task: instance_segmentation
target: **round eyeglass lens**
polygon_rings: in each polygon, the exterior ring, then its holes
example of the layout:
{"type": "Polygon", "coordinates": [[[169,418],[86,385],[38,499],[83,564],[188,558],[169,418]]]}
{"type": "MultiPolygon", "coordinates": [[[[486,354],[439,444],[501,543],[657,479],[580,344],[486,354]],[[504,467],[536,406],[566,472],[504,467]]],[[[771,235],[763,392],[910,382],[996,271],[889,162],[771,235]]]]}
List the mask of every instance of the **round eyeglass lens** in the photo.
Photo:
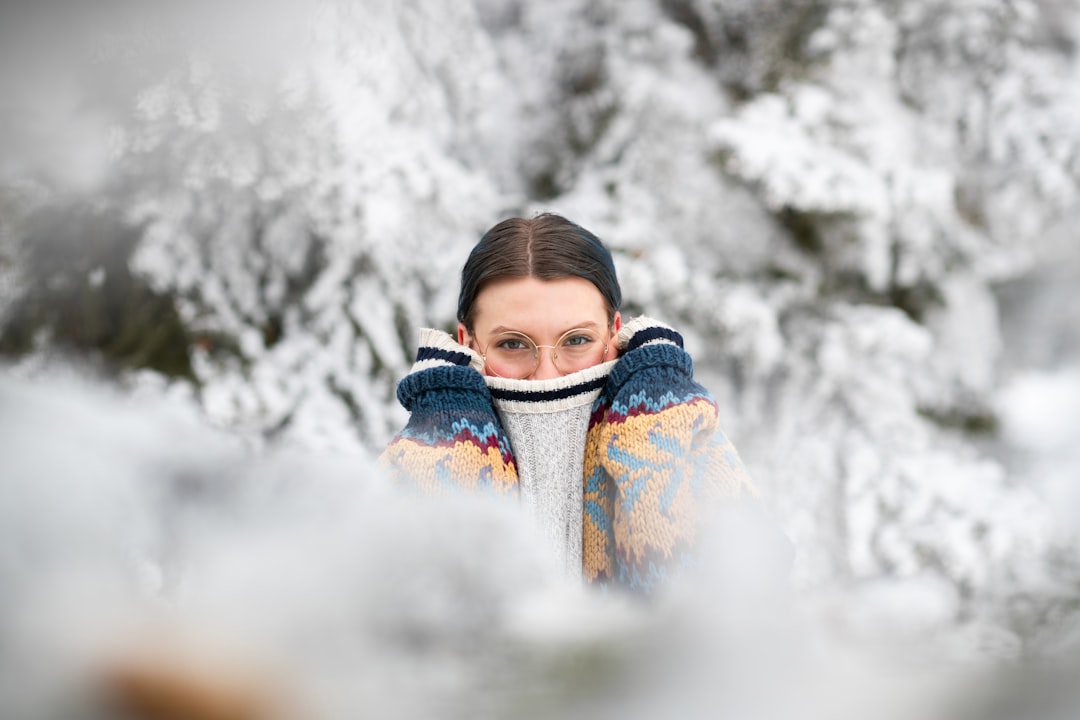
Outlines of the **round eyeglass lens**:
{"type": "Polygon", "coordinates": [[[527,377],[533,373],[538,365],[538,350],[534,342],[524,334],[512,332],[504,332],[493,337],[490,342],[484,355],[487,366],[494,374],[502,377],[518,379],[527,377]]]}
{"type": "Polygon", "coordinates": [[[554,350],[554,363],[561,372],[566,374],[579,371],[598,364],[602,362],[606,354],[606,346],[598,333],[589,329],[574,329],[563,335],[559,340],[554,350]]]}

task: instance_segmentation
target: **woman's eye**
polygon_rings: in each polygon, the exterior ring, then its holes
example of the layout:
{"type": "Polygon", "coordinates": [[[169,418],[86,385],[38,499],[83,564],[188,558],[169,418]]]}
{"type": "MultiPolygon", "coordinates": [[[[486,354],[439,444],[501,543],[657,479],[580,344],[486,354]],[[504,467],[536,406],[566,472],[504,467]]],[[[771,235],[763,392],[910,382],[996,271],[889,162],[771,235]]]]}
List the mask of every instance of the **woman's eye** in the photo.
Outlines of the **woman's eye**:
{"type": "Polygon", "coordinates": [[[593,338],[587,335],[574,335],[564,340],[563,345],[568,347],[583,346],[593,341],[593,338]]]}
{"type": "Polygon", "coordinates": [[[511,351],[527,349],[527,345],[523,341],[514,339],[506,339],[498,343],[498,348],[511,351]]]}

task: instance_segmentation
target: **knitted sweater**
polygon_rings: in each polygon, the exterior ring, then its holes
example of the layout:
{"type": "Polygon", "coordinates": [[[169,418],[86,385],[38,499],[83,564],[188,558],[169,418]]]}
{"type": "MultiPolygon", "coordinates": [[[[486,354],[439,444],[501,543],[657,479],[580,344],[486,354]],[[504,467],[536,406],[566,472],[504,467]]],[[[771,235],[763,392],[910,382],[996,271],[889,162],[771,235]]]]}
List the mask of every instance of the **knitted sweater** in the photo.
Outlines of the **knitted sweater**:
{"type": "MultiPolygon", "coordinates": [[[[627,323],[615,341],[622,354],[616,362],[603,365],[583,384],[599,391],[591,402],[584,442],[568,434],[565,445],[581,448],[581,570],[588,583],[616,584],[646,593],[678,569],[693,564],[702,506],[707,500],[757,496],[735,449],[719,427],[717,406],[707,391],[693,380],[692,362],[677,331],[642,316],[627,323]]],[[[578,392],[580,378],[568,376],[573,389],[545,387],[533,381],[496,382],[481,375],[482,359],[441,331],[424,330],[413,371],[398,385],[397,398],[411,414],[407,426],[393,439],[380,458],[398,481],[430,494],[465,489],[528,497],[538,485],[549,488],[543,491],[557,496],[559,478],[549,478],[529,448],[519,454],[495,405],[517,402],[539,407],[578,392]],[[520,468],[527,457],[530,468],[520,468]]]]}
{"type": "Polygon", "coordinates": [[[568,575],[580,576],[582,565],[582,534],[584,457],[589,423],[595,403],[615,362],[611,361],[594,367],[553,379],[535,381],[485,377],[496,412],[507,435],[514,455],[520,498],[555,554],[557,562],[568,575]]]}

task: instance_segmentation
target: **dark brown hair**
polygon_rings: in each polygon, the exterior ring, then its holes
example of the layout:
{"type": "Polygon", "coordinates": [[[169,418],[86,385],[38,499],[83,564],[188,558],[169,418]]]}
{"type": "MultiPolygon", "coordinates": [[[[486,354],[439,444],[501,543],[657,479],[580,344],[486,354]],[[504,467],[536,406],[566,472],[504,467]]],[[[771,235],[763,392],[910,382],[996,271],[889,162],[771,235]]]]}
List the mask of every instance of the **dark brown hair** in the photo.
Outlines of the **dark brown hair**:
{"type": "Polygon", "coordinates": [[[534,277],[546,281],[578,276],[589,281],[601,292],[606,304],[609,324],[614,322],[614,317],[621,304],[621,291],[610,252],[594,234],[561,216],[547,212],[531,219],[515,218],[504,220],[487,231],[471,252],[462,270],[457,317],[471,334],[473,330],[473,307],[477,296],[485,284],[493,280],[521,277],[534,277]]]}

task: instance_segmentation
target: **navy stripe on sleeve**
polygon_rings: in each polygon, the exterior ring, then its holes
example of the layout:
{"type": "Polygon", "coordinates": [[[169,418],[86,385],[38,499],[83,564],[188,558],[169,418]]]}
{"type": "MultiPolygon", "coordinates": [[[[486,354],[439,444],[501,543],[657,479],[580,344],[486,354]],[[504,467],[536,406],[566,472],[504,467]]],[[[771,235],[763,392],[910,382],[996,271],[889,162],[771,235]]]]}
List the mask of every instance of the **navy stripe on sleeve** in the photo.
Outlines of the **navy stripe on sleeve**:
{"type": "Polygon", "coordinates": [[[672,343],[681,348],[683,347],[683,341],[682,337],[678,332],[666,327],[653,326],[645,328],[634,333],[627,344],[626,351],[628,352],[649,342],[656,340],[664,340],[672,343]]]}
{"type": "Polygon", "coordinates": [[[448,362],[456,365],[469,366],[471,358],[468,354],[461,352],[429,347],[420,347],[417,352],[416,361],[439,360],[448,362]]]}

